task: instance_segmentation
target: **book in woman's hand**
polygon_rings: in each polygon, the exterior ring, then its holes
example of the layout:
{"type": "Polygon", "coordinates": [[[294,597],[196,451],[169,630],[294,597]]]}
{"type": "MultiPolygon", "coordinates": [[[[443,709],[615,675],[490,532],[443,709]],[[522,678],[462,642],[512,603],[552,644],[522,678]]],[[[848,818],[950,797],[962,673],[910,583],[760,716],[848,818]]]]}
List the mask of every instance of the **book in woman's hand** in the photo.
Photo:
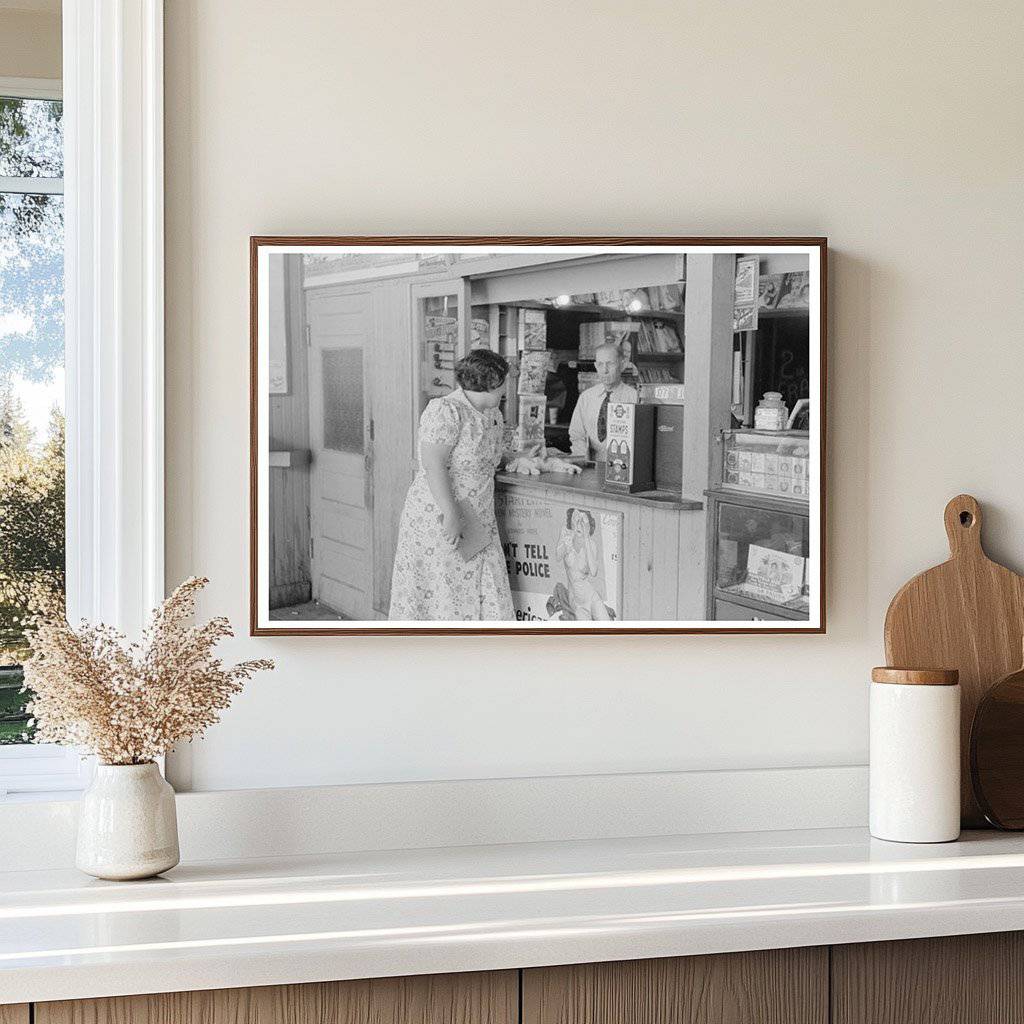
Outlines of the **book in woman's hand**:
{"type": "Polygon", "coordinates": [[[461,522],[461,530],[457,550],[464,560],[469,561],[486,548],[492,539],[490,529],[484,524],[468,502],[464,500],[458,503],[461,522]]]}

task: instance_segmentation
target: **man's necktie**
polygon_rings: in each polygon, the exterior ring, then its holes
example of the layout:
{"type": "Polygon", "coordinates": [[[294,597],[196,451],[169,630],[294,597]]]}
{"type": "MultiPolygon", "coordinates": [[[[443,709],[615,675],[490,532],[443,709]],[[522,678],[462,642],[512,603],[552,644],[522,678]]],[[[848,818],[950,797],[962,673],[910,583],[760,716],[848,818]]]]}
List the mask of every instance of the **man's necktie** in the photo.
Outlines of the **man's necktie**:
{"type": "Polygon", "coordinates": [[[599,411],[597,422],[597,438],[599,442],[604,443],[607,435],[607,424],[608,406],[611,392],[606,390],[599,411]]]}

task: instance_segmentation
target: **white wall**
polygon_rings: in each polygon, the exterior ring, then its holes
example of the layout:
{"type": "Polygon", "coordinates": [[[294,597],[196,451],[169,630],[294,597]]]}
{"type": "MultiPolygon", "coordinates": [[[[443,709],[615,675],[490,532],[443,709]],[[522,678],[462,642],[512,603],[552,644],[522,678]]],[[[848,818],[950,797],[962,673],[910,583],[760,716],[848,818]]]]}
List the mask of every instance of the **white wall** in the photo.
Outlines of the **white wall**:
{"type": "Polygon", "coordinates": [[[0,0],[0,77],[60,79],[62,74],[60,0],[0,0]]]}
{"type": "Polygon", "coordinates": [[[881,625],[889,596],[910,574],[946,557],[942,510],[947,498],[965,489],[985,503],[989,552],[1024,569],[1024,491],[1017,472],[1024,441],[1020,238],[1024,232],[1024,66],[1019,59],[1024,7],[1012,0],[983,5],[908,2],[653,3],[460,0],[391,2],[167,0],[168,581],[199,571],[213,579],[203,611],[227,613],[242,634],[247,620],[247,237],[255,233],[553,233],[829,235],[832,250],[829,458],[829,629],[825,637],[238,639],[230,654],[275,657],[279,671],[257,679],[192,755],[195,789],[559,773],[862,763],[866,756],[866,680],[881,656],[881,625]]]}

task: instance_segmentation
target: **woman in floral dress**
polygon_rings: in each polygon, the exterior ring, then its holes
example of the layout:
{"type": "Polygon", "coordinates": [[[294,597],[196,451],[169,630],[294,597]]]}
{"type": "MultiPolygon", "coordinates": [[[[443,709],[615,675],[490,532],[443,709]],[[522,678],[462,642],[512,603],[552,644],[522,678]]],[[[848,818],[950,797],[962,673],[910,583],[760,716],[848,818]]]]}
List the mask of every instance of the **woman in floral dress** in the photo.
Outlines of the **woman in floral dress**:
{"type": "MultiPolygon", "coordinates": [[[[503,462],[503,420],[499,407],[509,366],[504,358],[488,349],[473,350],[455,366],[457,389],[448,395],[430,401],[421,416],[418,442],[419,468],[407,495],[401,519],[393,571],[390,620],[478,621],[515,620],[515,613],[494,510],[494,473],[503,462]],[[464,558],[458,546],[463,532],[469,535],[482,533],[491,540],[469,558],[464,558]]],[[[581,468],[556,457],[548,458],[542,453],[510,454],[507,471],[534,475],[542,472],[579,473],[581,468]]]]}
{"type": "Polygon", "coordinates": [[[393,620],[515,620],[504,556],[500,545],[494,507],[494,474],[502,459],[503,419],[498,408],[509,366],[502,356],[482,348],[471,352],[456,365],[457,390],[429,402],[421,417],[419,435],[419,469],[409,489],[401,519],[393,573],[389,618],[393,620]],[[491,534],[491,542],[467,561],[457,547],[463,527],[459,504],[491,534]]]}

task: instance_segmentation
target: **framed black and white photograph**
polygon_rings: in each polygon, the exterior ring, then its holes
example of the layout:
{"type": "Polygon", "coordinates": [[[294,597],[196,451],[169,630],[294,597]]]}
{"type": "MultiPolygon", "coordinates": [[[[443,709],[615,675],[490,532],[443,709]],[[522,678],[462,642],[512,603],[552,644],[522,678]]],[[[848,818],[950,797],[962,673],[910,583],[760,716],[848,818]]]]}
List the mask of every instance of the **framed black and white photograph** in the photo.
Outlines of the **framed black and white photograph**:
{"type": "Polygon", "coordinates": [[[723,238],[253,237],[251,243],[251,628],[253,635],[377,633],[824,632],[824,488],[826,240],[723,238]]]}

